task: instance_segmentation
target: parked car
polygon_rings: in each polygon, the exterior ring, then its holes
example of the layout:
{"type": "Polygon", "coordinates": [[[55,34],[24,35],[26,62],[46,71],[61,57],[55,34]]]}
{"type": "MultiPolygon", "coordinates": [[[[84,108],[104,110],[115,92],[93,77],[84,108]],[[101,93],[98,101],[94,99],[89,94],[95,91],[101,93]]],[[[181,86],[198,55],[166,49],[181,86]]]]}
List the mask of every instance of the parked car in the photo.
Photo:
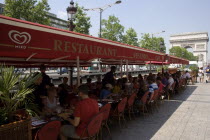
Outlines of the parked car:
{"type": "Polygon", "coordinates": [[[64,67],[60,68],[62,69],[58,68],[57,70],[57,73],[60,74],[68,73],[68,69],[64,67]],[[61,73],[60,71],[61,69],[61,73]]]}

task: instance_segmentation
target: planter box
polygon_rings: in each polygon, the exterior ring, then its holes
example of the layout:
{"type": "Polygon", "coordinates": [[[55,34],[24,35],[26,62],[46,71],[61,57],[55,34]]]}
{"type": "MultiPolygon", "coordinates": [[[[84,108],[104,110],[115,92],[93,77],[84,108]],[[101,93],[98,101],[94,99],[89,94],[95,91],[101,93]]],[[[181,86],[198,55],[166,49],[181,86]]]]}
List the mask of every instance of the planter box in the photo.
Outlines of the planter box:
{"type": "Polygon", "coordinates": [[[0,140],[30,140],[32,139],[31,132],[31,119],[26,119],[28,120],[23,120],[7,124],[3,125],[0,126],[0,140]]]}

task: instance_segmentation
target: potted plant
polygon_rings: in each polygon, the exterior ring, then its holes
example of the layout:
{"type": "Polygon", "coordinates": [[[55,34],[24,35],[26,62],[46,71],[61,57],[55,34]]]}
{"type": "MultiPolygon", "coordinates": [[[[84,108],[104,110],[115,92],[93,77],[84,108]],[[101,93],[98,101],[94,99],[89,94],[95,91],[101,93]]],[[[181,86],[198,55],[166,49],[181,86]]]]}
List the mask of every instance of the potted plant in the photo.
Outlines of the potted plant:
{"type": "Polygon", "coordinates": [[[37,110],[37,106],[33,103],[33,99],[34,99],[32,92],[34,91],[33,86],[32,86],[35,80],[39,78],[40,75],[33,76],[32,74],[23,76],[23,75],[16,73],[14,67],[8,67],[4,65],[0,66],[0,139],[20,139],[22,140],[27,139],[31,139],[31,128],[30,115],[34,115],[37,110]],[[28,112],[23,115],[17,116],[18,115],[18,110],[21,110],[26,112],[28,112]]]}

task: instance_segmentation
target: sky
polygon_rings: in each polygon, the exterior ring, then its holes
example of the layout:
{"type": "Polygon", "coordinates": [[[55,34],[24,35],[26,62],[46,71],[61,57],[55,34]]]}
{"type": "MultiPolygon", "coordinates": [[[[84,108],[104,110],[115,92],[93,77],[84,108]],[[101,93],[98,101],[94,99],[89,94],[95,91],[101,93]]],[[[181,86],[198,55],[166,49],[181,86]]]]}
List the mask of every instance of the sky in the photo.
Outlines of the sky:
{"type": "MultiPolygon", "coordinates": [[[[209,15],[210,11],[210,0],[122,0],[121,4],[114,5],[103,12],[102,17],[103,19],[107,19],[109,15],[114,15],[119,18],[121,24],[125,27],[125,31],[132,26],[138,34],[138,38],[141,38],[141,35],[145,33],[151,33],[149,34],[160,32],[164,30],[166,32],[154,36],[159,37],[164,37],[168,53],[169,45],[169,39],[170,35],[182,33],[187,32],[210,32],[210,19],[209,15]]],[[[67,19],[66,8],[69,6],[70,0],[47,0],[51,8],[50,12],[54,13],[59,17],[66,20],[67,19]]],[[[106,6],[104,5],[115,3],[116,0],[73,0],[85,8],[96,8],[106,6]]],[[[100,17],[99,12],[95,11],[89,11],[85,12],[91,17],[91,22],[92,26],[90,30],[90,34],[94,36],[98,36],[99,28],[100,17]]],[[[0,0],[0,3],[4,3],[4,0],[0,0]]]]}

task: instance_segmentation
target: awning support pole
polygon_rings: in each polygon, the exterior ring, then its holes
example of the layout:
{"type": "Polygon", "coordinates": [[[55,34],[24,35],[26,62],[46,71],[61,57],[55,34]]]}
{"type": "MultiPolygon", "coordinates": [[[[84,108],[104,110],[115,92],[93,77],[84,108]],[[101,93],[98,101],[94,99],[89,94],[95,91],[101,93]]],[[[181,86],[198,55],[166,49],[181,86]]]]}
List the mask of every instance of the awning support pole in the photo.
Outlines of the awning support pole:
{"type": "Polygon", "coordinates": [[[62,67],[60,67],[60,75],[62,75],[62,67]]]}
{"type": "Polygon", "coordinates": [[[122,63],[122,59],[121,58],[120,65],[120,73],[121,79],[123,77],[122,68],[123,67],[122,63]]]}
{"type": "Polygon", "coordinates": [[[101,62],[99,58],[98,60],[98,65],[99,73],[101,73],[101,62]]]}
{"type": "Polygon", "coordinates": [[[80,84],[80,63],[79,56],[77,56],[77,85],[79,88],[80,84]]]}
{"type": "Polygon", "coordinates": [[[128,67],[128,60],[126,60],[126,75],[128,79],[128,70],[129,72],[128,67]]]}
{"type": "Polygon", "coordinates": [[[164,73],[163,62],[162,63],[162,75],[164,73]]]}
{"type": "Polygon", "coordinates": [[[150,74],[151,72],[151,60],[150,62],[150,74]]]}
{"type": "Polygon", "coordinates": [[[73,67],[70,67],[69,72],[69,84],[72,88],[73,86],[73,67]]]}

